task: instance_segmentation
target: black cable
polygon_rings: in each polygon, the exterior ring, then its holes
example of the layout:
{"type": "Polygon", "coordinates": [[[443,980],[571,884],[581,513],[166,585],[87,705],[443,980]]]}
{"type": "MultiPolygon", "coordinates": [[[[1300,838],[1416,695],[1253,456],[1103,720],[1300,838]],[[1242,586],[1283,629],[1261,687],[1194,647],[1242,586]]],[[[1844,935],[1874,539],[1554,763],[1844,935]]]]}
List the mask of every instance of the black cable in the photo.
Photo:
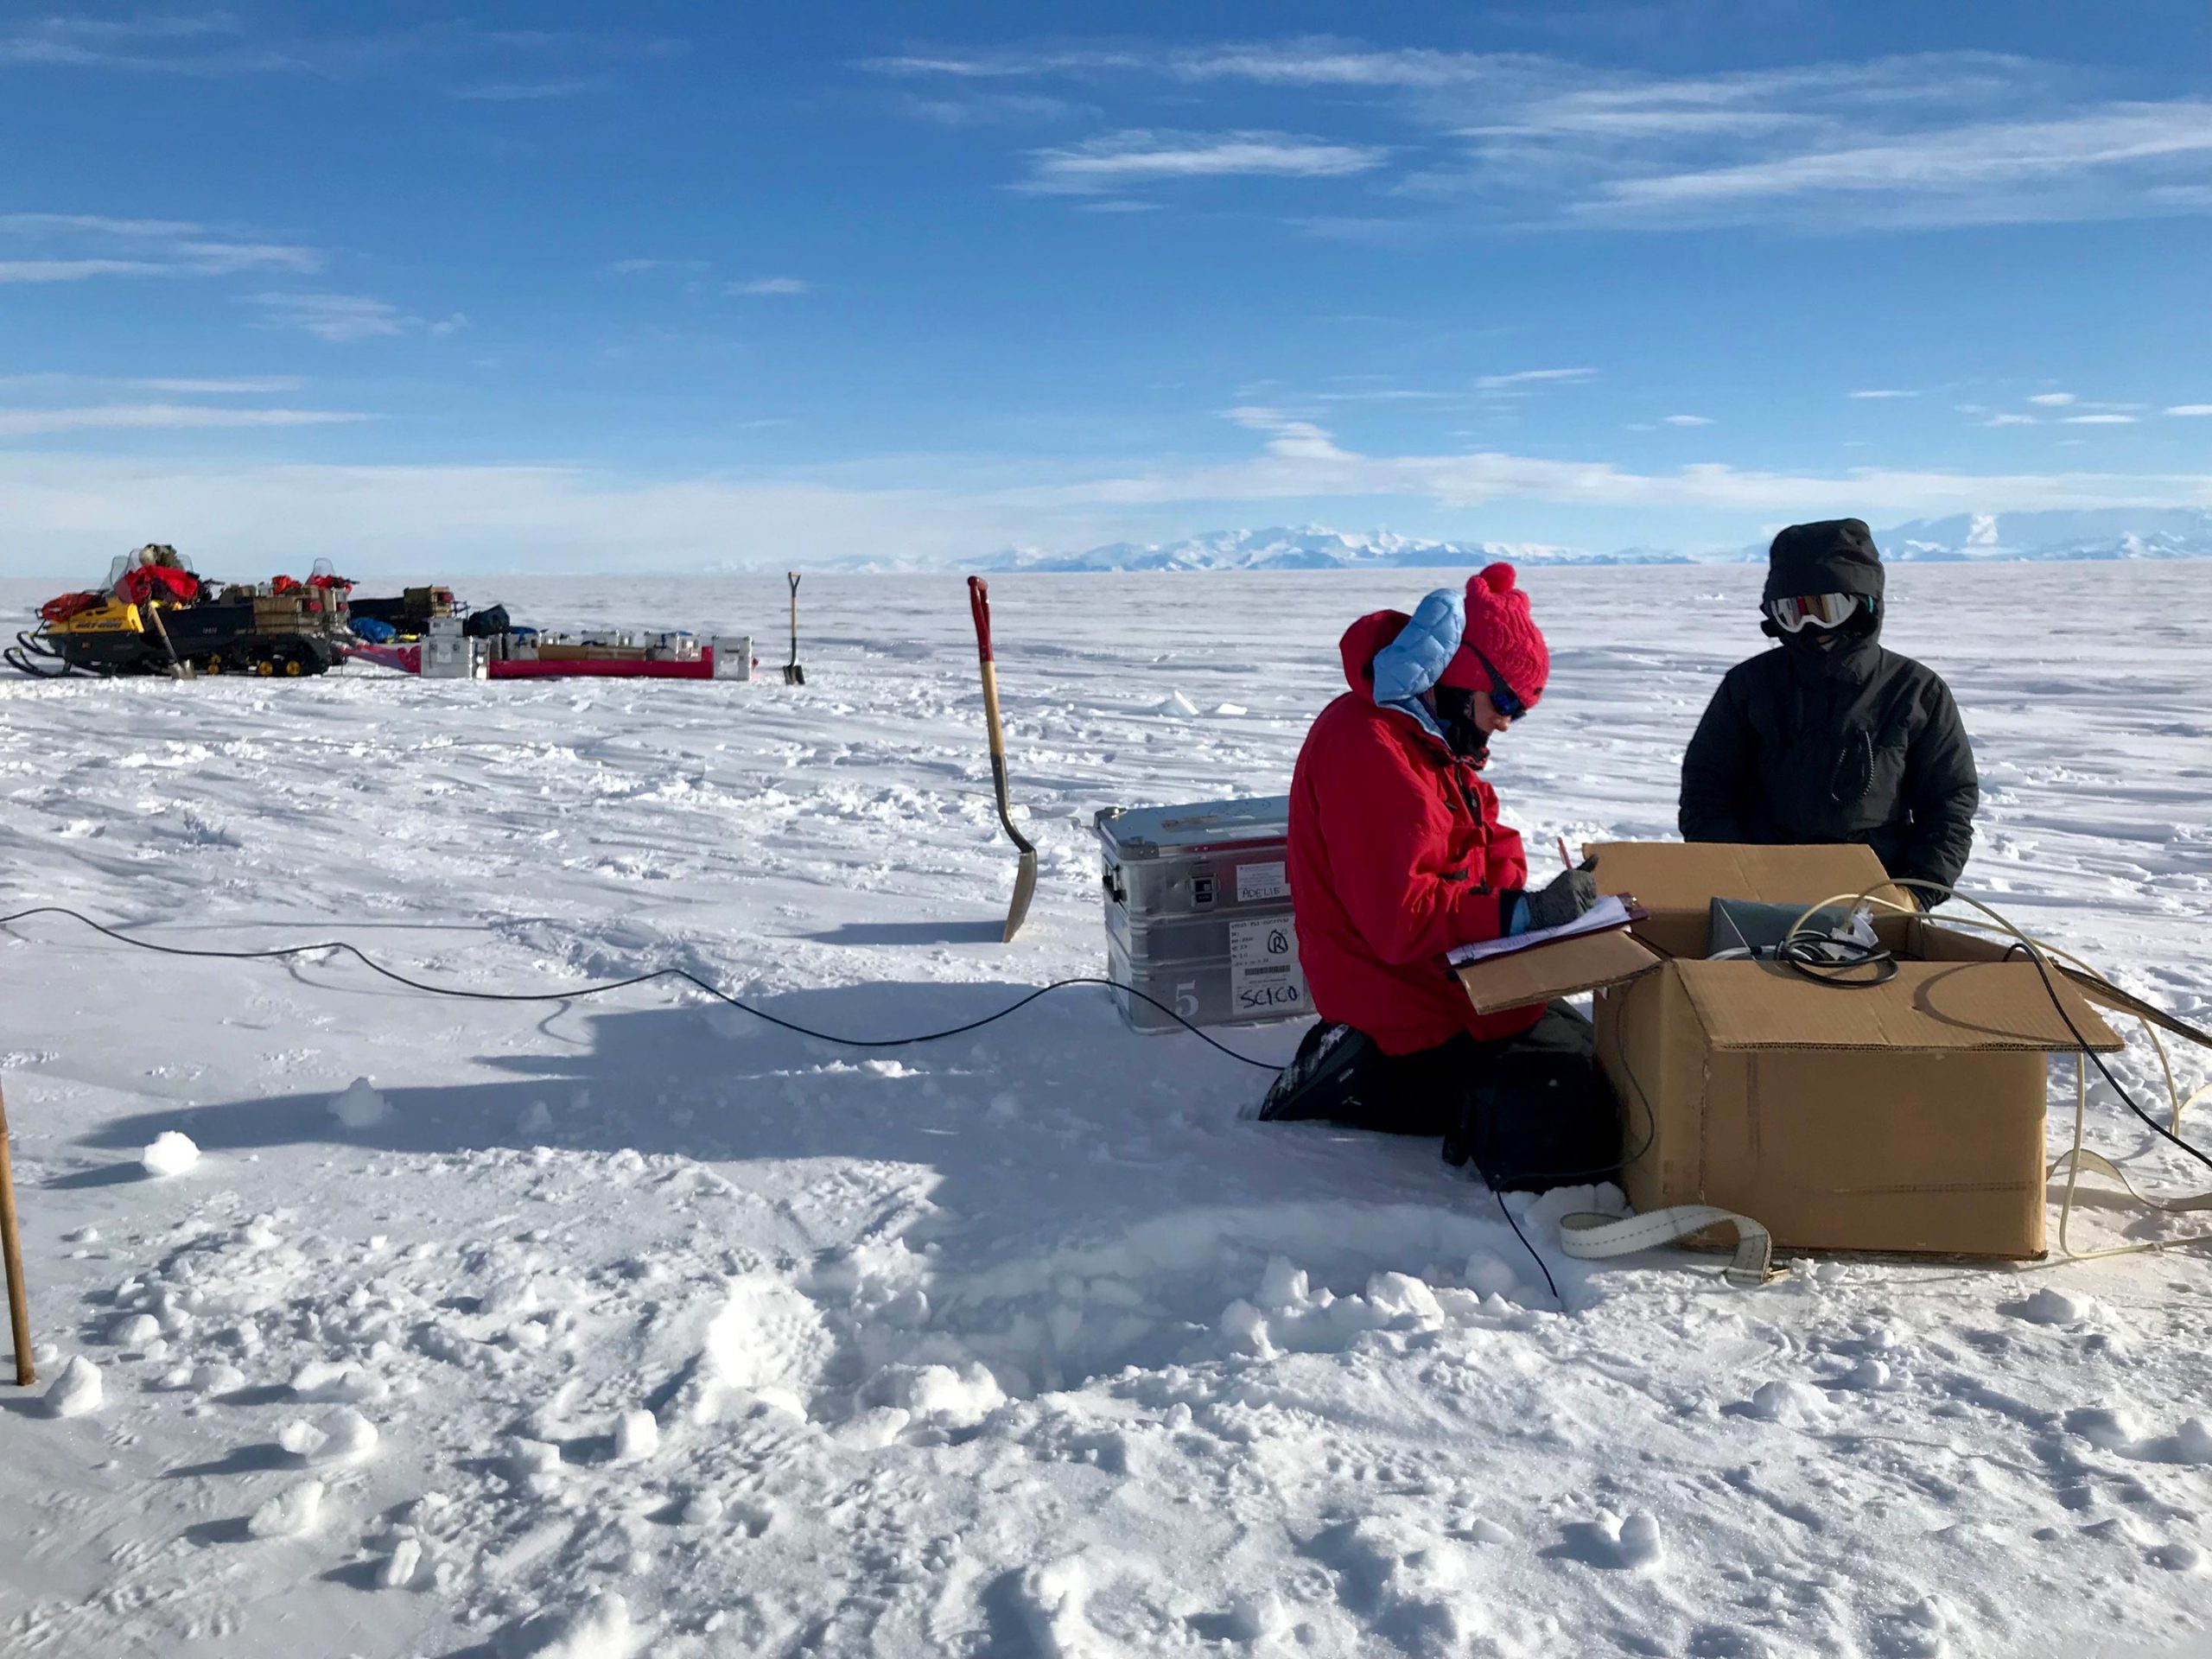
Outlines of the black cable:
{"type": "Polygon", "coordinates": [[[1492,1184],[1478,1162],[1475,1166],[1510,1228],[1526,1252],[1537,1265],[1554,1301],[1565,1312],[1565,1302],[1544,1260],[1524,1233],[1505,1201],[1504,1195],[1492,1184]]]}
{"type": "Polygon", "coordinates": [[[2161,1124],[2139,1103],[2132,1093],[2115,1077],[2101,1055],[2094,1051],[2079,1028],[2060,995],[2043,952],[2018,940],[2007,947],[2005,958],[2009,960],[2015,952],[2022,952],[2036,965],[2048,995],[2078,1046],[2078,1052],[2086,1054],[2116,1095],[2152,1131],[2211,1169],[2212,1156],[2161,1124]]]}
{"type": "Polygon", "coordinates": [[[988,1027],[1057,990],[1080,986],[1102,986],[1146,1003],[1165,1014],[1214,1049],[1237,1061],[1274,1072],[1281,1068],[1224,1046],[1171,1007],[1140,990],[1096,976],[1073,976],[1038,988],[990,1014],[944,1029],[895,1038],[861,1039],[817,1031],[741,1001],[683,968],[664,968],[620,979],[563,990],[535,993],[490,992],[432,984],[409,977],[373,960],[352,944],[338,941],[254,950],[222,950],[168,945],[130,936],[65,906],[41,906],[0,918],[0,928],[40,915],[58,915],[72,919],[118,943],[168,956],[232,961],[282,959],[322,951],[343,953],[387,980],[427,995],[475,1001],[512,1003],[559,1002],[596,996],[664,979],[677,979],[736,1009],[794,1034],[846,1047],[867,1049],[902,1047],[950,1039],[988,1027]]]}
{"type": "Polygon", "coordinates": [[[1775,958],[1807,980],[1835,988],[1870,988],[1887,982],[1897,976],[1899,967],[1893,952],[1885,947],[1808,931],[1792,933],[1775,948],[1775,958]],[[1858,969],[1872,967],[1875,970],[1871,977],[1851,977],[1858,969]]]}

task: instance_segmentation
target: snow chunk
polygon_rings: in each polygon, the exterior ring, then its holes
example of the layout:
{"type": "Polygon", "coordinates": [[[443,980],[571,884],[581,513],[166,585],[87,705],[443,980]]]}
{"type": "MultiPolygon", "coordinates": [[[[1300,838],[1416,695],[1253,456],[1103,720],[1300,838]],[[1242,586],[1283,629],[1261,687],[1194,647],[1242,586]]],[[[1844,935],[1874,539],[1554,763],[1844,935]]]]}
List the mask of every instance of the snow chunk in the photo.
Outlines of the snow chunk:
{"type": "Polygon", "coordinates": [[[1623,1565],[1637,1571],[1652,1571],[1663,1562],[1664,1552],[1662,1535],[1656,1517],[1646,1511],[1633,1512],[1619,1524],[1618,1547],[1623,1565]]]}
{"type": "Polygon", "coordinates": [[[1294,1619],[1279,1595],[1271,1590],[1264,1590],[1237,1598],[1229,1614],[1230,1628],[1239,1639],[1254,1643],[1276,1641],[1289,1631],[1294,1619]]]}
{"type": "Polygon", "coordinates": [[[372,1403],[386,1399],[391,1389],[384,1379],[360,1368],[332,1362],[314,1361],[305,1364],[294,1375],[289,1385],[292,1394],[303,1400],[341,1403],[372,1403]]]}
{"type": "Polygon", "coordinates": [[[189,1137],[178,1131],[166,1131],[158,1135],[142,1153],[141,1162],[147,1173],[156,1178],[174,1177],[190,1170],[200,1159],[200,1150],[189,1137]]]}
{"type": "Polygon", "coordinates": [[[2088,1317],[2093,1306],[2087,1299],[2076,1297],[2054,1288],[2045,1287],[2020,1301],[2003,1305],[1999,1311],[2031,1323],[2049,1325],[2072,1325],[2088,1317]]]}
{"type": "Polygon", "coordinates": [[[1198,707],[1179,690],[1171,693],[1168,697],[1153,705],[1152,711],[1162,715],[1179,715],[1195,717],[1199,712],[1198,707]]]}
{"type": "Polygon", "coordinates": [[[344,1091],[334,1096],[330,1103],[331,1115],[345,1128],[356,1130],[373,1128],[387,1122],[393,1114],[385,1096],[372,1086],[368,1078],[357,1077],[344,1091]]]}
{"type": "Polygon", "coordinates": [[[155,1385],[162,1391],[207,1394],[227,1393],[245,1387],[246,1380],[243,1372],[231,1364],[220,1362],[178,1366],[164,1374],[155,1385]]]}
{"type": "Polygon", "coordinates": [[[878,1376],[869,1393],[877,1403],[892,1406],[947,1427],[969,1427],[1006,1402],[1006,1394],[987,1367],[971,1361],[957,1370],[945,1364],[887,1367],[878,1376]]]}
{"type": "Polygon", "coordinates": [[[1265,1309],[1281,1311],[1305,1306],[1310,1300],[1309,1277],[1305,1270],[1295,1268],[1285,1255],[1272,1255],[1265,1269],[1258,1297],[1258,1306],[1265,1309]]]}
{"type": "Polygon", "coordinates": [[[257,1510],[245,1524],[250,1536],[264,1539],[285,1539],[302,1537],[314,1531],[318,1522],[325,1489],[319,1480],[309,1479],[292,1486],[257,1510]]]}
{"type": "Polygon", "coordinates": [[[1022,1577],[1020,1590],[1033,1641],[1043,1659],[1073,1659],[1092,1651],[1093,1631],[1084,1612],[1090,1583],[1080,1560],[1069,1558],[1029,1569],[1022,1577]]]}
{"type": "Polygon", "coordinates": [[[617,1422],[614,1437],[616,1461],[625,1463],[641,1461],[654,1457],[659,1447],[660,1437],[658,1421],[651,1410],[639,1409],[623,1413],[617,1422]]]}
{"type": "Polygon", "coordinates": [[[1478,1250],[1470,1256],[1464,1274],[1467,1287],[1481,1296],[1497,1295],[1510,1300],[1519,1284],[1517,1271],[1497,1255],[1487,1250],[1478,1250]]]}
{"type": "Polygon", "coordinates": [[[493,1648],[499,1659],[631,1659],[641,1649],[647,1635],[632,1626],[626,1600],[620,1593],[601,1591],[580,1607],[537,1612],[503,1632],[493,1648]]]}
{"type": "Polygon", "coordinates": [[[687,1524],[704,1526],[712,1524],[721,1518],[725,1507],[722,1500],[712,1491],[702,1491],[693,1496],[686,1503],[682,1512],[682,1519],[687,1524]]]}
{"type": "Polygon", "coordinates": [[[104,1392],[101,1373],[92,1362],[81,1356],[75,1356],[46,1392],[42,1399],[47,1414],[59,1419],[87,1414],[100,1408],[104,1392]]]}
{"type": "Polygon", "coordinates": [[[348,1407],[313,1423],[302,1419],[285,1425],[277,1437],[283,1449],[312,1467],[344,1466],[365,1461],[374,1453],[379,1437],[377,1428],[358,1411],[348,1407]]]}
{"type": "Polygon", "coordinates": [[[406,1539],[400,1541],[378,1571],[377,1582],[380,1587],[389,1589],[403,1588],[412,1581],[420,1565],[422,1555],[421,1545],[414,1539],[406,1539]]]}
{"type": "Polygon", "coordinates": [[[1393,1325],[1408,1323],[1419,1328],[1433,1328],[1444,1323],[1444,1314],[1430,1287],[1422,1280],[1399,1272],[1380,1272],[1370,1276],[1365,1297],[1372,1309],[1393,1325]]]}
{"type": "Polygon", "coordinates": [[[1777,1380],[1762,1385],[1741,1408],[1744,1414],[1767,1421],[1794,1427],[1826,1421],[1829,1412],[1829,1402],[1821,1390],[1799,1382],[1777,1380]]]}
{"type": "Polygon", "coordinates": [[[111,1333],[111,1339],[118,1345],[132,1348],[140,1348],[159,1338],[162,1333],[161,1323],[150,1314],[125,1315],[118,1321],[111,1333]]]}

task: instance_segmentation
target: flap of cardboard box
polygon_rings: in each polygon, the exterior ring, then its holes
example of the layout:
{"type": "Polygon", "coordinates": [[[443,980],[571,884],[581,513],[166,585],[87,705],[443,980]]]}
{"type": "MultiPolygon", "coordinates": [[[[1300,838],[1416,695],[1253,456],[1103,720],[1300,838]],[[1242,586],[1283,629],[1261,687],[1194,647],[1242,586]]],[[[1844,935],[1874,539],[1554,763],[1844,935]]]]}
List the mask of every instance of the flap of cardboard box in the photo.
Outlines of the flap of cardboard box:
{"type": "Polygon", "coordinates": [[[1477,1012],[1485,1014],[1548,1002],[1554,999],[1626,981],[1658,966],[1662,959],[1622,929],[1567,938],[1513,954],[1472,963],[1455,970],[1477,1012]]]}
{"type": "Polygon", "coordinates": [[[1819,983],[1777,963],[1739,961],[1678,961],[1675,965],[1712,1047],[1718,1050],[1881,1050],[1926,1052],[2119,1050],[2124,1045],[2079,991],[2056,975],[2049,985],[2032,962],[1906,961],[1887,982],[1851,988],[1819,983]]]}
{"type": "Polygon", "coordinates": [[[1600,893],[1633,893],[1649,912],[1706,915],[1713,897],[1807,905],[1873,888],[1892,901],[1904,902],[1904,893],[1886,889],[1887,874],[1871,849],[1861,845],[1744,845],[1727,843],[1618,842],[1590,844],[1584,849],[1598,860],[1595,874],[1600,893]]]}

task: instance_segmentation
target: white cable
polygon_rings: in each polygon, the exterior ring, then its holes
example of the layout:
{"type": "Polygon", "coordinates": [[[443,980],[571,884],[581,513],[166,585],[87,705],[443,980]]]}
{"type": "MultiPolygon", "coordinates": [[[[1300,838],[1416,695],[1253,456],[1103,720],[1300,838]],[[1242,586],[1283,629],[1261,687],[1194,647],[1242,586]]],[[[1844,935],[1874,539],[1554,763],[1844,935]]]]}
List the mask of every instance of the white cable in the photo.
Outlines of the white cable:
{"type": "MultiPolygon", "coordinates": [[[[2212,1233],[2080,1252],[2071,1249],[2069,1234],[2078,1173],[2084,1166],[2111,1176],[2139,1202],[2166,1214],[2212,1210],[2212,1192],[2174,1200],[2157,1200],[2139,1192],[2115,1163],[2085,1147],[2087,1052],[2077,1052],[2075,1124],[2072,1147],[2047,1171],[2047,1180],[2063,1166],[2068,1172],[2059,1225],[2059,1250],[2070,1262],[2161,1251],[2212,1242],[2212,1233]]],[[[1976,908],[1991,919],[1986,924],[1972,918],[1949,918],[1962,925],[2007,934],[2043,963],[2047,975],[2052,960],[2069,963],[2095,979],[2104,977],[2082,958],[2027,934],[1993,907],[1940,883],[1898,876],[1885,885],[1939,893],[1976,908]]],[[[2171,1132],[2177,1135],[2187,1107],[2212,1092],[2210,1083],[2182,1099],[2164,1046],[2149,1018],[2134,1009],[2121,1009],[2137,1019],[2159,1057],[2171,1104],[2171,1132]]],[[[1881,898],[1872,888],[1855,895],[1834,895],[1807,909],[1789,931],[1797,934],[1821,910],[1838,903],[1866,904],[1907,914],[1920,914],[1914,908],[1881,898]]]]}

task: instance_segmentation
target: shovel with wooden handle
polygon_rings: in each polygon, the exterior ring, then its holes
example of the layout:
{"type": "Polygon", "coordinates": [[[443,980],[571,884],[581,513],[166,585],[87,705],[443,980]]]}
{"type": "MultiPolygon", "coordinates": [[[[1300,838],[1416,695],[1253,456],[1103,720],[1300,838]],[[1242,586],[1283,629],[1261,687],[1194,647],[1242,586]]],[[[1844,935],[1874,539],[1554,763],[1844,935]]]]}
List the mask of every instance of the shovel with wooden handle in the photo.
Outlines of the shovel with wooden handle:
{"type": "Polygon", "coordinates": [[[28,1298],[23,1276],[21,1244],[18,1232],[4,1102],[0,1098],[0,1249],[4,1249],[6,1291],[16,1359],[16,1378],[18,1387],[29,1387],[35,1382],[29,1323],[28,1298]]]}
{"type": "Polygon", "coordinates": [[[804,671],[798,658],[798,621],[797,596],[801,578],[799,572],[787,572],[791,604],[791,651],[790,658],[784,671],[785,683],[801,685],[805,683],[804,671]]]}
{"type": "Polygon", "coordinates": [[[968,583],[979,652],[989,750],[997,811],[1003,830],[1020,851],[1017,877],[1001,942],[1011,942],[1025,920],[1037,883],[1038,859],[1035,848],[1015,826],[1010,812],[1003,730],[998,698],[987,583],[980,577],[969,576],[968,583]]]}

